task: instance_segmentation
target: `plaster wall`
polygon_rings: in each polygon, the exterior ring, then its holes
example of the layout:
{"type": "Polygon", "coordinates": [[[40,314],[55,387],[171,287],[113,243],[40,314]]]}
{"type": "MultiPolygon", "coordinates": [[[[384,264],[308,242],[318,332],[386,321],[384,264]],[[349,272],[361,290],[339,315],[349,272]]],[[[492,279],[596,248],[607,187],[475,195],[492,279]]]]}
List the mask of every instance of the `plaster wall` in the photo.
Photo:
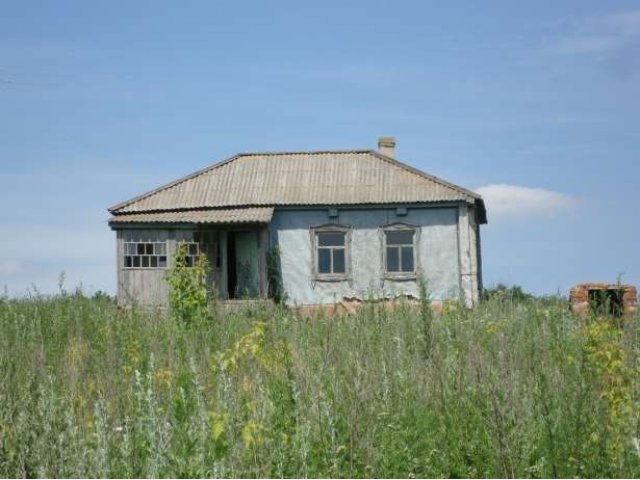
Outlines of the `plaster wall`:
{"type": "MultiPolygon", "coordinates": [[[[271,225],[271,244],[279,246],[280,254],[281,279],[290,305],[314,305],[335,303],[345,298],[386,298],[404,295],[419,297],[419,286],[417,280],[392,281],[383,277],[383,247],[381,226],[401,222],[418,226],[417,247],[417,261],[418,269],[425,279],[432,299],[438,301],[459,297],[461,285],[459,234],[458,224],[460,216],[458,206],[435,208],[409,208],[406,215],[398,216],[396,208],[360,209],[338,209],[338,218],[329,218],[329,209],[305,210],[283,209],[276,210],[271,225]],[[351,227],[350,264],[350,278],[342,281],[321,281],[313,279],[313,260],[311,227],[334,223],[351,227]]],[[[465,269],[469,266],[468,253],[466,249],[465,269]]],[[[465,282],[466,288],[471,289],[471,282],[465,282]]],[[[464,297],[473,298],[469,290],[464,297]]]]}

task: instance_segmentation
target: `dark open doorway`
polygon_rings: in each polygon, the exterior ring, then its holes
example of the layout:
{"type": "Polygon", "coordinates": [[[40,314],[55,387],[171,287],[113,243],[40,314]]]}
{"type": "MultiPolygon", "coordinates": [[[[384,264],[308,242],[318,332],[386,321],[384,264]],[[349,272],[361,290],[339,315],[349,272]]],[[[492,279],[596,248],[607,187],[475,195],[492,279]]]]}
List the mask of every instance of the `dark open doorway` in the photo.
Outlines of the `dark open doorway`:
{"type": "Polygon", "coordinates": [[[227,238],[227,271],[228,287],[227,291],[229,299],[245,299],[258,297],[258,233],[254,230],[240,230],[228,232],[227,238]]]}
{"type": "Polygon", "coordinates": [[[228,232],[227,237],[227,266],[228,280],[227,284],[228,292],[228,298],[232,299],[236,298],[237,286],[236,254],[236,249],[235,232],[228,232]]]}
{"type": "Polygon", "coordinates": [[[589,310],[597,315],[608,315],[616,317],[621,317],[624,311],[623,304],[623,290],[617,289],[594,289],[588,291],[589,310]]]}

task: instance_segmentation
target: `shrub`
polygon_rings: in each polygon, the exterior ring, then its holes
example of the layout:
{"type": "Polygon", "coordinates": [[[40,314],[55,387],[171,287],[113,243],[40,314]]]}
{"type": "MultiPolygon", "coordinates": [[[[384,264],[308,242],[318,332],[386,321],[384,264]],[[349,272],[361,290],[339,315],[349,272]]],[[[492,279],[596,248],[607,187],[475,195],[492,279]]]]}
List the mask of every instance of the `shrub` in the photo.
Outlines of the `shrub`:
{"type": "Polygon", "coordinates": [[[171,314],[178,320],[185,324],[190,325],[208,318],[209,291],[207,287],[207,277],[210,270],[206,255],[199,255],[195,264],[190,266],[187,262],[187,246],[180,242],[173,257],[172,267],[167,270],[165,278],[170,288],[168,298],[171,314]]]}

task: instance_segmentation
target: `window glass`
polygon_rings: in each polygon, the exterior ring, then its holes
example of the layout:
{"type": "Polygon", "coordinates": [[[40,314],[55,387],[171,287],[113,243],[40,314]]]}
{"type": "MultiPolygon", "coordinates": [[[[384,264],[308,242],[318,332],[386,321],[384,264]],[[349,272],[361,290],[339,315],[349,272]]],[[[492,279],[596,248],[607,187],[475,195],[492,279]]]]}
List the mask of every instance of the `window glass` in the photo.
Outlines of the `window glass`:
{"type": "Polygon", "coordinates": [[[345,250],[343,249],[333,249],[333,273],[346,273],[345,250]]]}
{"type": "Polygon", "coordinates": [[[414,272],[414,250],[412,246],[406,246],[402,248],[402,259],[401,266],[403,272],[414,272]]]}
{"type": "Polygon", "coordinates": [[[394,247],[390,247],[392,248],[387,248],[387,261],[386,270],[389,272],[399,272],[399,249],[394,247]]]}
{"type": "Polygon", "coordinates": [[[331,273],[331,249],[318,249],[318,272],[325,274],[331,273]]]}
{"type": "Polygon", "coordinates": [[[316,270],[318,274],[325,275],[343,275],[347,273],[348,268],[347,264],[346,239],[347,232],[343,231],[320,231],[315,233],[316,262],[316,270]]]}
{"type": "Polygon", "coordinates": [[[167,264],[166,247],[166,241],[156,241],[165,236],[161,233],[148,233],[132,230],[123,232],[123,251],[124,257],[123,262],[124,268],[166,268],[167,264]]]}
{"type": "Polygon", "coordinates": [[[318,245],[322,247],[323,246],[344,246],[345,238],[345,233],[341,232],[323,232],[318,234],[318,245]]]}
{"type": "Polygon", "coordinates": [[[387,245],[400,245],[413,244],[413,231],[404,230],[402,231],[386,231],[386,237],[387,245]]]}
{"type": "Polygon", "coordinates": [[[384,232],[386,248],[386,271],[389,273],[415,273],[415,259],[414,236],[414,230],[388,230],[384,232]]]}

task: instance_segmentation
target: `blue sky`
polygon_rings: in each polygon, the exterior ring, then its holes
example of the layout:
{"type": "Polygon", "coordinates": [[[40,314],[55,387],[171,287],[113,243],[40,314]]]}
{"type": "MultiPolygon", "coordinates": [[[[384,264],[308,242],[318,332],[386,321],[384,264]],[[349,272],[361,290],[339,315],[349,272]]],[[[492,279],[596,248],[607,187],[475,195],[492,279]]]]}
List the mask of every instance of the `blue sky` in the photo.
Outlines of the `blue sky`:
{"type": "Polygon", "coordinates": [[[69,2],[3,1],[0,19],[0,143],[0,284],[17,296],[36,286],[40,292],[55,293],[61,271],[68,289],[80,284],[88,291],[115,292],[115,239],[107,224],[107,207],[240,151],[374,148],[379,135],[395,135],[398,158],[430,173],[481,192],[486,198],[489,220],[482,233],[485,284],[510,283],[536,293],[564,292],[579,281],[617,281],[640,284],[640,229],[637,188],[640,177],[640,3],[580,1],[555,2],[299,2],[69,2]]]}

